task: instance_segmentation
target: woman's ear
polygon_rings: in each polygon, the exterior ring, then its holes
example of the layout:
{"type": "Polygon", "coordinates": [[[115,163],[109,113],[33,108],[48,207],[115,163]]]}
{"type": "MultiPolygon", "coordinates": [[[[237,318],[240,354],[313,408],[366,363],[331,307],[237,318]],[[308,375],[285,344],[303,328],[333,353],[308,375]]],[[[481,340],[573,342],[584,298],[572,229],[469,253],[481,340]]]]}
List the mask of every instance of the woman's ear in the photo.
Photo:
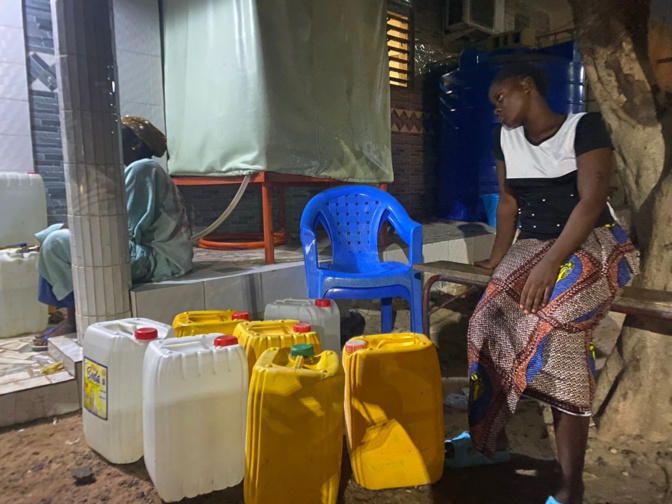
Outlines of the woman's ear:
{"type": "Polygon", "coordinates": [[[521,81],[521,86],[523,90],[526,94],[531,94],[532,90],[536,89],[536,85],[534,81],[531,77],[524,77],[521,81]]]}

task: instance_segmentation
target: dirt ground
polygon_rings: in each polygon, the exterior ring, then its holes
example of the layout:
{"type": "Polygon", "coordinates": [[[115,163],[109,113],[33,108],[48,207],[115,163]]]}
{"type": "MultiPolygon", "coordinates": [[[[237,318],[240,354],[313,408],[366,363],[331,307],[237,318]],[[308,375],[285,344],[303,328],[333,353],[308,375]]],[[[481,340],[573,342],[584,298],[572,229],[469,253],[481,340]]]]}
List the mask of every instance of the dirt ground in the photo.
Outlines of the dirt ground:
{"type": "MultiPolygon", "coordinates": [[[[111,465],[87,447],[82,431],[80,414],[72,414],[61,417],[0,430],[0,503],[23,504],[160,503],[142,462],[121,466],[111,465]],[[93,470],[95,481],[81,485],[76,484],[71,472],[81,466],[93,470]]],[[[354,482],[346,453],[344,453],[339,503],[398,504],[543,504],[556,485],[559,470],[554,457],[554,441],[549,408],[534,401],[522,401],[517,414],[507,429],[514,453],[511,462],[497,466],[445,471],[442,479],[436,485],[374,492],[362,489],[354,482]]],[[[627,446],[612,446],[597,439],[594,426],[591,430],[584,478],[586,483],[586,504],[645,504],[672,503],[670,476],[672,472],[672,440],[666,445],[649,445],[632,439],[627,446]]],[[[449,310],[442,310],[433,318],[433,331],[440,344],[439,353],[444,381],[444,394],[460,393],[467,384],[465,336],[468,316],[476,300],[470,299],[449,310]]],[[[184,501],[192,504],[243,503],[243,490],[240,486],[184,501]]],[[[454,436],[466,429],[466,412],[459,408],[445,407],[446,436],[454,436]]],[[[618,332],[618,322],[608,318],[596,339],[598,350],[606,355],[618,332]]],[[[367,313],[367,333],[375,331],[379,323],[375,314],[367,313]]],[[[397,325],[406,326],[407,311],[398,311],[397,325]]]]}

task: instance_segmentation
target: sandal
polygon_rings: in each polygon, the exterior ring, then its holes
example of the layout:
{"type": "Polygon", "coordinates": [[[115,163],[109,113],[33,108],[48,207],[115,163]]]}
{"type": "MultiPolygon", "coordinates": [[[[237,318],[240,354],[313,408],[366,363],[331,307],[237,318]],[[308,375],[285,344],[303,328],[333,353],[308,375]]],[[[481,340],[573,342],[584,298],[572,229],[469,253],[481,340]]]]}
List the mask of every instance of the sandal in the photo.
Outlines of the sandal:
{"type": "Polygon", "coordinates": [[[48,341],[49,337],[53,332],[57,330],[57,327],[51,327],[44,332],[41,336],[35,336],[32,343],[31,347],[32,351],[38,352],[39,351],[44,351],[48,350],[48,341]]]}
{"type": "Polygon", "coordinates": [[[471,438],[468,432],[465,431],[458,436],[445,442],[446,448],[452,447],[454,455],[451,457],[446,456],[445,465],[454,468],[474,467],[477,466],[497,464],[506,462],[510,460],[510,452],[507,450],[498,451],[492,457],[488,457],[477,451],[472,447],[471,438]]]}

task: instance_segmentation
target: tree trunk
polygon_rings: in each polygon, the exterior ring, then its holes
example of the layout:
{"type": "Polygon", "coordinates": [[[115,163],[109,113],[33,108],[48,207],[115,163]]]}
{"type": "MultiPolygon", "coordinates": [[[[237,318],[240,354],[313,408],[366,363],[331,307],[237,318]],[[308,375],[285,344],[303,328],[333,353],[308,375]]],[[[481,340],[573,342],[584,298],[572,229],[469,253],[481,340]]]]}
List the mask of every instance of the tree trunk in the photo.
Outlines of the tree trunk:
{"type": "MultiPolygon", "coordinates": [[[[672,27],[661,13],[667,0],[570,0],[573,9],[578,39],[588,78],[612,137],[618,170],[624,183],[632,214],[633,238],[641,252],[642,272],[635,280],[636,286],[672,292],[672,94],[665,88],[669,85],[665,54],[672,27]]],[[[628,316],[616,347],[608,359],[599,381],[595,410],[599,437],[610,440],[618,440],[625,436],[639,437],[652,441],[668,440],[672,427],[672,336],[672,323],[628,316]]]]}

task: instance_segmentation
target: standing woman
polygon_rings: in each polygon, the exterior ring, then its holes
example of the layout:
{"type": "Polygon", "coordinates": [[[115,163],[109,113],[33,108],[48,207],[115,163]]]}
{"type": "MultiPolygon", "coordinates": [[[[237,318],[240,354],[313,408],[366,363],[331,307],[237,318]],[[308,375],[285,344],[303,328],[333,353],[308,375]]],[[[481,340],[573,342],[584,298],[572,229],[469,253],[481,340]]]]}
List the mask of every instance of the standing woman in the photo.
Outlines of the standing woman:
{"type": "Polygon", "coordinates": [[[547,500],[547,504],[581,504],[584,488],[582,476],[596,377],[591,334],[639,266],[636,251],[624,230],[616,223],[607,201],[612,170],[612,146],[600,113],[556,114],[546,103],[546,84],[538,69],[522,62],[505,67],[493,80],[489,95],[502,125],[494,134],[494,151],[499,178],[500,198],[497,210],[497,233],[490,259],[476,264],[494,271],[490,283],[471,320],[468,335],[468,354],[470,385],[469,433],[448,442],[449,465],[467,466],[509,459],[505,427],[523,394],[551,405],[562,477],[560,488],[547,500]]]}

